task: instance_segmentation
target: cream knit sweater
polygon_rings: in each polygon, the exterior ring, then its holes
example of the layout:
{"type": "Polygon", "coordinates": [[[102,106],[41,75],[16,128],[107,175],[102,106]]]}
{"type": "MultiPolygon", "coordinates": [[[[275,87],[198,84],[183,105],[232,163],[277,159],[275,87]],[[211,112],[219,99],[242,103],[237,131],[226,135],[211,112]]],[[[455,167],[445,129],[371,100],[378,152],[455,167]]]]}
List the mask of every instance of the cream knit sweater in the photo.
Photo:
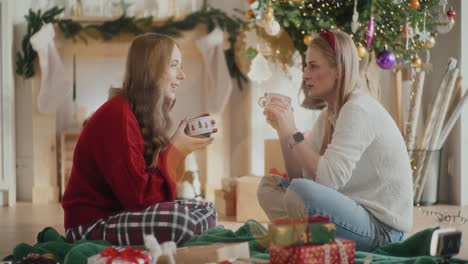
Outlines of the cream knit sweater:
{"type": "MultiPolygon", "coordinates": [[[[351,198],[366,208],[380,221],[399,231],[410,232],[412,225],[413,193],[412,174],[409,159],[402,135],[392,118],[379,102],[367,95],[357,93],[345,104],[336,119],[333,115],[329,115],[327,109],[323,109],[312,130],[307,133],[306,140],[314,150],[319,151],[323,137],[326,118],[330,119],[335,130],[331,141],[318,163],[316,182],[330,187],[351,198]]],[[[303,177],[308,178],[307,174],[303,171],[303,177]]]]}

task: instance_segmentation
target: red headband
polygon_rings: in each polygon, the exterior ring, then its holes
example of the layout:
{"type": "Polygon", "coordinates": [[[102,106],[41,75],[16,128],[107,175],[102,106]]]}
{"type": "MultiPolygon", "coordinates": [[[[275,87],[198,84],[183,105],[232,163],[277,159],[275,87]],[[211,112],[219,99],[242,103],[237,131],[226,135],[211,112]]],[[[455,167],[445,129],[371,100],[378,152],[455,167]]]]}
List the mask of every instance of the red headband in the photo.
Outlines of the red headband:
{"type": "Polygon", "coordinates": [[[327,41],[334,52],[335,52],[335,39],[333,33],[331,31],[324,29],[325,30],[321,30],[320,35],[323,38],[327,41]]]}

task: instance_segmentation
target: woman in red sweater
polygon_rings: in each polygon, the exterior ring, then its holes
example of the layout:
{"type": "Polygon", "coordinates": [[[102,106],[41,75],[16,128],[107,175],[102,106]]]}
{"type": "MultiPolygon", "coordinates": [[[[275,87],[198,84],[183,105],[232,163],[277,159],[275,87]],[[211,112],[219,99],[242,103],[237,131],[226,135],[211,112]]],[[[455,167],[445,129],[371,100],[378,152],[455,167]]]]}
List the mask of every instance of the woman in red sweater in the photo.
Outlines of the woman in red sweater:
{"type": "Polygon", "coordinates": [[[176,201],[176,184],[184,174],[184,161],[186,156],[195,150],[203,148],[212,142],[214,138],[196,138],[188,136],[183,132],[188,120],[182,120],[173,136],[166,134],[172,124],[168,114],[175,102],[175,93],[185,75],[181,68],[182,56],[178,44],[171,38],[163,35],[150,33],[138,37],[132,42],[127,58],[125,78],[122,91],[114,96],[98,109],[87,122],[81,133],[75,149],[72,170],[62,201],[65,215],[65,223],[67,241],[88,240],[106,240],[116,245],[141,245],[145,234],[154,234],[160,243],[171,240],[180,245],[196,234],[216,225],[216,212],[211,202],[197,201],[176,201]]]}

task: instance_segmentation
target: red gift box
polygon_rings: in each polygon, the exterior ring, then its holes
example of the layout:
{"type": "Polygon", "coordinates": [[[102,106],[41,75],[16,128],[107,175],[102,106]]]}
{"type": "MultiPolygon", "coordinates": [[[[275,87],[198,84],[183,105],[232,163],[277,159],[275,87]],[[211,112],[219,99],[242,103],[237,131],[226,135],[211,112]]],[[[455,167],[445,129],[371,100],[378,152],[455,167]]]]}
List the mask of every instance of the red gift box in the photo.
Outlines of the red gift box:
{"type": "Polygon", "coordinates": [[[354,264],[355,252],[355,242],[341,239],[336,239],[336,242],[317,245],[306,245],[286,247],[280,247],[272,246],[270,249],[270,260],[271,264],[354,264]]]}

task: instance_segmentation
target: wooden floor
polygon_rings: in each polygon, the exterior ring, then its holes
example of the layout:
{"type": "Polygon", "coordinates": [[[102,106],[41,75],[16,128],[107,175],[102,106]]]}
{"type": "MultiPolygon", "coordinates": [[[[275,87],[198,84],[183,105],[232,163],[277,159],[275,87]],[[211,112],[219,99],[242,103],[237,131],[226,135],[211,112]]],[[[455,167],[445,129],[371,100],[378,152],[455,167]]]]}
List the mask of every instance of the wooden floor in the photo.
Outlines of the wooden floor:
{"type": "MultiPolygon", "coordinates": [[[[18,203],[12,207],[0,207],[0,259],[10,254],[16,244],[23,242],[33,245],[36,241],[36,234],[49,225],[64,235],[63,222],[63,211],[59,204],[37,205],[33,205],[30,203],[18,203]]],[[[456,206],[438,205],[439,206],[421,207],[414,209],[414,225],[411,233],[414,233],[425,228],[438,226],[445,227],[455,227],[463,232],[463,244],[459,258],[468,260],[468,224],[458,220],[454,223],[452,219],[451,223],[445,222],[439,222],[437,217],[441,215],[450,216],[457,216],[460,210],[460,216],[468,219],[468,206],[461,208],[456,206]]],[[[221,219],[219,223],[229,229],[235,230],[243,224],[237,222],[232,219],[221,219]]]]}

